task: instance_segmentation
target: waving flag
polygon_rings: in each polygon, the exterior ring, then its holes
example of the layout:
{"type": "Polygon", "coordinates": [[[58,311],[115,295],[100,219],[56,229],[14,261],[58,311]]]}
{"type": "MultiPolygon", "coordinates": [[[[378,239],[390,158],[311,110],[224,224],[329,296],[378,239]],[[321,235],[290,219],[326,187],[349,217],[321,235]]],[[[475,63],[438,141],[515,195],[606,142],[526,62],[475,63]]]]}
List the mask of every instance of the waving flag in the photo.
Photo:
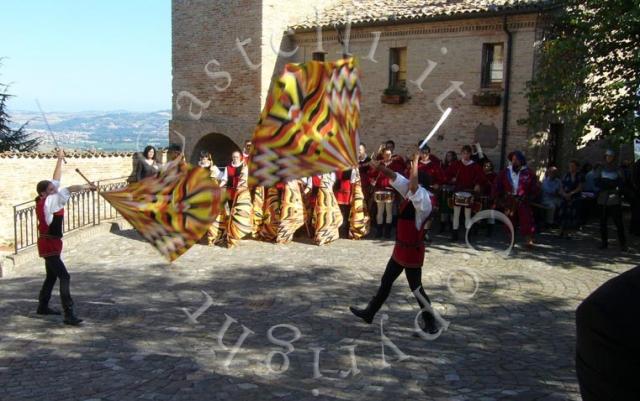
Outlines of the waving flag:
{"type": "Polygon", "coordinates": [[[353,57],[332,62],[311,61],[299,64],[287,64],[282,75],[274,82],[272,90],[268,97],[252,139],[254,148],[250,166],[250,183],[270,187],[288,178],[297,178],[357,167],[357,149],[361,91],[357,64],[353,57]]]}
{"type": "Polygon", "coordinates": [[[225,190],[219,188],[210,178],[207,170],[184,163],[172,162],[156,177],[150,177],[130,185],[118,191],[102,192],[101,194],[133,227],[163,255],[171,262],[184,253],[205,234],[218,214],[225,196],[225,190]]]}

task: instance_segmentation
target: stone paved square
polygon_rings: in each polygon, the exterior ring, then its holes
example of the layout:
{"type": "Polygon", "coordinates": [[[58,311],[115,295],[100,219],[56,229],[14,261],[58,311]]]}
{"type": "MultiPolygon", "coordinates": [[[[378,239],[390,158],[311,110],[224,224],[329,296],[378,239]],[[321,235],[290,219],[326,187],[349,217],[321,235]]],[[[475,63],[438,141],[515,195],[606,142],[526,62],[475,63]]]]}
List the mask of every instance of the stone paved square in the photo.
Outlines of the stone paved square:
{"type": "MultiPolygon", "coordinates": [[[[5,400],[377,400],[400,399],[447,400],[580,400],[574,368],[574,312],[579,302],[603,282],[639,263],[638,254],[595,251],[595,239],[589,235],[559,244],[557,238],[543,235],[535,252],[518,247],[506,258],[495,252],[474,252],[462,244],[452,245],[438,237],[428,251],[422,280],[437,310],[450,324],[449,329],[433,342],[411,336],[417,307],[404,278],[398,278],[389,299],[371,326],[358,321],[347,311],[350,304],[364,305],[373,294],[392,248],[392,241],[341,241],[322,247],[298,242],[284,246],[245,240],[235,250],[197,245],[170,266],[131,230],[99,234],[67,248],[64,257],[72,276],[72,293],[85,324],[77,329],[63,325],[60,317],[41,317],[35,314],[37,293],[44,277],[39,259],[19,268],[19,276],[0,280],[0,399],[5,400]],[[384,349],[387,366],[383,368],[380,318],[387,313],[383,334],[407,357],[403,361],[388,344],[384,349]],[[300,332],[292,351],[269,340],[268,332],[274,325],[292,325],[273,329],[274,338],[287,341],[300,332]],[[211,297],[211,306],[198,316],[197,308],[205,309],[206,294],[211,297]],[[358,370],[354,375],[352,350],[358,370]],[[224,331],[221,344],[216,336],[224,331]],[[317,354],[319,370],[314,369],[317,354]]],[[[57,286],[51,304],[58,307],[57,286]]]]}

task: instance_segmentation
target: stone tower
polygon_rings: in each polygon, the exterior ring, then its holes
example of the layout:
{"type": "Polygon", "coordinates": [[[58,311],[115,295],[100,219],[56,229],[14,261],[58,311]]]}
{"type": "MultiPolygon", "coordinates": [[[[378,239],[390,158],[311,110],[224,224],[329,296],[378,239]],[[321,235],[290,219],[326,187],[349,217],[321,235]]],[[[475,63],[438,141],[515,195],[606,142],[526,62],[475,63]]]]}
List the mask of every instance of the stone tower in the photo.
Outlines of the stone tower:
{"type": "Polygon", "coordinates": [[[211,151],[218,166],[229,162],[231,151],[242,148],[244,139],[250,139],[267,96],[272,76],[277,75],[284,63],[299,60],[301,56],[287,56],[286,51],[293,46],[286,29],[292,22],[306,15],[314,15],[315,7],[322,8],[331,0],[311,2],[300,0],[290,0],[286,2],[271,0],[172,0],[172,118],[170,122],[170,141],[181,143],[180,135],[184,136],[186,159],[196,162],[201,151],[211,151]]]}

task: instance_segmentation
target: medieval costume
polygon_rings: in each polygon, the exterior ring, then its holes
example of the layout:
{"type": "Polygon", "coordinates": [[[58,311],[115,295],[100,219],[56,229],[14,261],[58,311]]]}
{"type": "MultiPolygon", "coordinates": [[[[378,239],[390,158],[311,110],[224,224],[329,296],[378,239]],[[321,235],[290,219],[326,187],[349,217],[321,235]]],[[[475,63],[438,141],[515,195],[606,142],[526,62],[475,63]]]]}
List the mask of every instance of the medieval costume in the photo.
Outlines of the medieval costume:
{"type": "Polygon", "coordinates": [[[361,183],[360,175],[358,171],[356,171],[356,177],[355,181],[352,185],[352,193],[349,217],[349,239],[360,239],[364,237],[369,233],[370,227],[370,219],[366,202],[361,183]]]}
{"type": "Polygon", "coordinates": [[[357,169],[352,169],[336,173],[336,180],[334,186],[334,193],[341,212],[343,222],[339,229],[340,236],[344,238],[348,236],[349,228],[352,193],[353,187],[355,183],[357,175],[357,169]]]}
{"type": "Polygon", "coordinates": [[[234,191],[235,195],[230,211],[229,216],[226,234],[227,240],[227,247],[231,248],[237,244],[239,240],[250,237],[253,233],[253,224],[252,219],[253,205],[250,191],[247,184],[248,178],[248,167],[243,164],[240,169],[236,187],[234,191]]]}
{"type": "Polygon", "coordinates": [[[335,182],[335,173],[326,173],[316,178],[316,183],[319,177],[319,184],[316,197],[312,202],[313,206],[312,225],[314,233],[314,242],[318,245],[323,245],[334,241],[339,238],[339,228],[343,222],[341,213],[333,190],[335,182]]]}
{"type": "Polygon", "coordinates": [[[63,158],[62,151],[60,151],[53,180],[49,181],[41,181],[37,186],[38,197],[36,199],[36,214],[38,225],[38,232],[37,247],[39,256],[45,259],[46,277],[39,294],[37,313],[43,315],[60,315],[59,311],[49,308],[49,303],[54,285],[58,278],[60,282],[60,298],[64,313],[64,324],[77,325],[83,321],[76,317],[74,311],[74,305],[70,291],[70,276],[61,257],[63,246],[62,238],[63,233],[64,208],[71,195],[71,192],[81,190],[82,186],[60,188],[61,169],[63,158]]]}
{"type": "Polygon", "coordinates": [[[463,159],[453,162],[446,172],[449,184],[453,186],[454,193],[452,231],[452,240],[457,240],[460,221],[460,215],[462,210],[464,210],[465,222],[465,228],[468,228],[471,217],[473,203],[472,195],[475,191],[476,195],[485,184],[486,180],[482,167],[477,163],[470,159],[464,159],[465,152],[463,152],[463,159]]]}
{"type": "Polygon", "coordinates": [[[301,181],[297,179],[290,179],[285,182],[282,194],[279,224],[276,235],[275,243],[284,244],[291,242],[297,230],[305,224],[305,211],[301,187],[301,181]]]}
{"type": "Polygon", "coordinates": [[[520,227],[520,232],[527,240],[527,245],[532,247],[535,228],[534,219],[530,201],[538,196],[539,188],[535,174],[527,167],[524,155],[517,150],[510,155],[511,165],[501,171],[498,175],[492,189],[492,198],[498,203],[505,213],[514,223],[518,223],[520,227]]]}
{"type": "MultiPolygon", "coordinates": [[[[395,188],[402,197],[397,224],[397,232],[396,241],[393,252],[382,277],[380,287],[365,309],[350,307],[352,313],[366,322],[371,323],[375,315],[387,298],[394,282],[404,270],[412,292],[419,291],[425,301],[431,303],[421,284],[422,267],[424,262],[425,248],[423,237],[425,224],[431,213],[432,207],[431,195],[425,188],[426,183],[422,180],[421,185],[417,185],[418,178],[417,161],[417,156],[414,160],[417,166],[412,169],[411,182],[403,176],[383,166],[379,167],[390,180],[390,184],[395,188]]],[[[424,330],[429,333],[438,332],[434,316],[430,312],[423,311],[422,316],[425,325],[424,330]]],[[[425,306],[419,297],[415,297],[422,311],[425,306]]]]}
{"type": "MultiPolygon", "coordinates": [[[[393,209],[396,197],[396,193],[391,184],[391,180],[381,172],[375,168],[371,167],[368,174],[368,178],[371,186],[373,188],[376,211],[376,238],[381,238],[384,232],[385,238],[391,238],[392,225],[393,219],[393,209]]],[[[394,158],[388,154],[381,162],[385,167],[390,169],[395,172],[400,173],[404,172],[405,168],[405,163],[398,157],[394,158]]]]}
{"type": "Polygon", "coordinates": [[[242,168],[245,166],[244,161],[240,160],[236,162],[232,162],[228,165],[227,165],[220,179],[221,183],[221,186],[226,187],[227,193],[227,204],[229,211],[233,204],[238,187],[239,182],[242,168]]]}

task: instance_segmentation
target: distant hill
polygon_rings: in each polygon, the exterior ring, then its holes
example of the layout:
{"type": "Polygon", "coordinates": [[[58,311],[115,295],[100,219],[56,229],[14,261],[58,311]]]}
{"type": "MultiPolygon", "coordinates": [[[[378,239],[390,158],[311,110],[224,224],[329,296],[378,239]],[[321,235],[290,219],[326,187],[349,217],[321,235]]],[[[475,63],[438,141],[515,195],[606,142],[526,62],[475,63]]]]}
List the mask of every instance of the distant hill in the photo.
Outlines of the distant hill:
{"type": "MultiPolygon", "coordinates": [[[[171,117],[171,111],[162,111],[145,113],[141,112],[115,111],[105,112],[85,111],[87,112],[47,112],[46,116],[57,141],[65,148],[74,149],[116,151],[130,151],[139,150],[150,144],[160,148],[168,145],[168,122],[171,117]]],[[[39,150],[47,150],[54,147],[53,141],[39,112],[21,111],[10,111],[9,114],[13,122],[13,126],[17,127],[28,121],[27,131],[34,135],[43,138],[39,150]]]]}

